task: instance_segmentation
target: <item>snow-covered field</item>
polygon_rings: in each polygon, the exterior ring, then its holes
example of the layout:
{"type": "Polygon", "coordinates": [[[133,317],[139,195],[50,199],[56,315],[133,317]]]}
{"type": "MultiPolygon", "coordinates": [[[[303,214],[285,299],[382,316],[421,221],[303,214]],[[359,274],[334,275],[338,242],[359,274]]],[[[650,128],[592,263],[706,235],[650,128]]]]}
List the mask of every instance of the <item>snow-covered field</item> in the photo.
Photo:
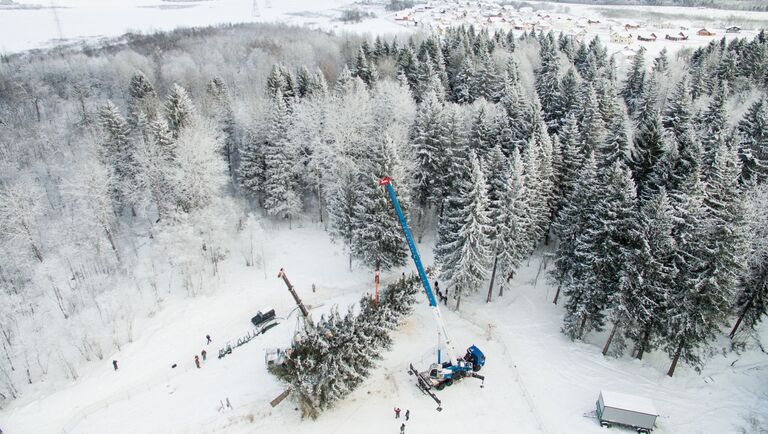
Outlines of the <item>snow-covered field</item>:
{"type": "Polygon", "coordinates": [[[147,32],[171,30],[180,27],[198,27],[225,23],[278,22],[328,30],[368,33],[397,33],[405,30],[393,22],[382,18],[371,18],[362,23],[346,24],[338,20],[343,10],[353,4],[353,0],[199,0],[180,1],[146,0],[17,0],[17,4],[27,6],[42,4],[43,8],[17,8],[0,6],[0,53],[8,53],[56,45],[62,39],[66,42],[104,37],[115,37],[128,32],[147,32]]]}
{"type": "MultiPolygon", "coordinates": [[[[688,367],[680,368],[673,379],[665,375],[668,358],[651,354],[643,360],[603,358],[600,354],[601,336],[589,344],[569,342],[559,331],[563,310],[551,303],[553,290],[542,273],[535,283],[542,256],[538,253],[523,267],[504,296],[487,306],[484,293],[464,299],[461,312],[445,310],[445,317],[458,349],[476,343],[487,355],[485,388],[471,378],[439,393],[445,410],[436,412],[434,403],[420,392],[406,371],[409,363],[424,367],[432,358],[436,340],[434,321],[423,296],[409,320],[395,333],[395,345],[362,387],[316,421],[302,420],[289,399],[272,410],[268,402],[282,391],[281,385],[264,367],[264,350],[288,344],[296,324],[295,312],[278,326],[219,360],[218,349],[228,340],[232,342],[249,330],[249,318],[261,307],[274,304],[279,316],[286,316],[295,307],[276,271],[283,266],[305,302],[313,307],[315,317],[337,304],[343,310],[372,289],[372,274],[363,267],[348,271],[348,257],[312,222],[303,228],[268,230],[263,243],[265,266],[245,267],[237,256],[222,263],[220,289],[208,296],[172,301],[152,318],[138,322],[135,341],[114,354],[82,367],[79,382],[59,384],[53,394],[44,386],[14,402],[1,414],[2,428],[10,433],[162,433],[191,432],[396,433],[402,420],[394,421],[393,406],[411,410],[411,420],[406,423],[408,433],[518,432],[523,433],[604,433],[590,413],[601,388],[652,397],[660,413],[656,433],[736,432],[748,416],[766,412],[763,404],[768,394],[767,360],[763,353],[715,355],[700,376],[688,367]],[[193,357],[205,348],[210,356],[200,369],[194,368],[193,357]],[[119,360],[119,372],[112,371],[111,359],[119,360]],[[228,397],[233,409],[219,409],[228,397]],[[206,347],[205,334],[211,334],[214,342],[206,347]]],[[[420,246],[427,262],[431,262],[431,241],[420,246]]],[[[401,269],[383,276],[385,284],[401,273],[401,269]]]]}

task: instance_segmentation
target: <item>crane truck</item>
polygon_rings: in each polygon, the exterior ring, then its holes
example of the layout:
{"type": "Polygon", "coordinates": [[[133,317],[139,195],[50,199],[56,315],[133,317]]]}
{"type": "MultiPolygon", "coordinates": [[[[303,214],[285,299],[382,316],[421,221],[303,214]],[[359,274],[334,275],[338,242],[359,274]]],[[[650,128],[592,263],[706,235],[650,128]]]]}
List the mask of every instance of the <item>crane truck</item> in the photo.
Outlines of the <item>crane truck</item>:
{"type": "Polygon", "coordinates": [[[403,212],[395,193],[392,181],[389,177],[379,179],[379,185],[386,189],[391,199],[409,247],[432,312],[437,323],[439,340],[436,363],[432,363],[426,371],[418,371],[411,363],[409,373],[416,376],[418,386],[423,393],[431,397],[438,405],[437,411],[442,411],[441,402],[432,389],[441,390],[459,380],[469,377],[479,378],[484,384],[484,376],[477,373],[485,364],[485,354],[475,345],[470,346],[463,357],[456,357],[456,352],[447,330],[438,305],[426,274],[403,212]],[[448,352],[446,360],[441,360],[440,341],[443,342],[448,352]]]}

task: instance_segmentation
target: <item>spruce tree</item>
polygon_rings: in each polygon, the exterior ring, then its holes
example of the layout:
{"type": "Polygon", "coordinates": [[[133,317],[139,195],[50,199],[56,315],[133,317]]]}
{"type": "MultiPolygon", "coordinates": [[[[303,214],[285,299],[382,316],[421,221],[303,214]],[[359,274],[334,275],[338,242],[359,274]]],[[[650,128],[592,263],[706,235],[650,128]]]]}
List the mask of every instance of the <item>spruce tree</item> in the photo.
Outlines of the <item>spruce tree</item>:
{"type": "Polygon", "coordinates": [[[581,106],[579,116],[581,135],[581,141],[584,149],[584,153],[595,153],[599,151],[605,139],[605,129],[602,116],[599,110],[596,94],[594,89],[590,83],[586,81],[585,86],[582,90],[581,106]]]}
{"type": "Polygon", "coordinates": [[[727,127],[727,115],[725,105],[727,101],[727,85],[721,82],[714,90],[711,102],[701,118],[700,123],[700,133],[702,148],[702,157],[704,170],[704,174],[708,176],[712,165],[713,165],[716,150],[726,141],[726,137],[729,133],[727,127]]]}
{"type": "Polygon", "coordinates": [[[439,203],[440,197],[440,177],[445,168],[441,166],[441,154],[446,148],[446,127],[444,119],[444,109],[435,92],[428,92],[418,107],[411,133],[411,140],[415,165],[414,177],[415,203],[422,212],[426,207],[439,203]]]}
{"type": "Polygon", "coordinates": [[[737,129],[739,144],[739,155],[742,165],[741,181],[745,183],[764,183],[768,178],[768,103],[764,97],[752,104],[739,123],[737,129]]]}
{"type": "Polygon", "coordinates": [[[751,188],[746,194],[748,198],[746,210],[747,232],[750,236],[745,265],[745,271],[742,277],[743,286],[738,295],[735,302],[735,307],[736,320],[729,336],[734,338],[740,329],[754,330],[768,312],[768,215],[765,211],[768,207],[768,186],[761,184],[751,188]]]}
{"type": "Polygon", "coordinates": [[[298,161],[297,149],[287,138],[287,129],[291,127],[290,114],[281,93],[279,91],[272,100],[269,128],[266,141],[263,146],[265,175],[262,190],[264,197],[264,207],[269,215],[290,219],[299,215],[302,209],[301,195],[299,190],[297,169],[298,161]]]}
{"type": "Polygon", "coordinates": [[[138,173],[138,169],[135,159],[134,143],[130,139],[129,134],[130,128],[120,113],[118,109],[110,100],[100,110],[100,120],[104,133],[104,137],[101,150],[101,156],[104,162],[110,165],[114,176],[109,178],[115,183],[110,188],[114,200],[121,205],[126,205],[130,202],[128,198],[133,190],[133,186],[138,173]]]}
{"type": "Polygon", "coordinates": [[[128,89],[130,98],[128,114],[128,124],[135,129],[139,124],[141,117],[145,118],[147,123],[151,122],[157,118],[160,104],[156,91],[149,80],[142,71],[137,71],[132,77],[128,89]]]}
{"type": "Polygon", "coordinates": [[[214,119],[217,125],[218,130],[222,137],[224,145],[221,150],[222,155],[226,161],[229,175],[233,176],[232,160],[237,144],[234,114],[232,106],[231,95],[228,87],[221,78],[216,77],[208,83],[207,92],[213,103],[214,119]]]}
{"type": "Polygon", "coordinates": [[[642,276],[643,280],[642,289],[637,295],[642,295],[633,306],[633,317],[634,328],[629,330],[627,334],[635,343],[637,359],[642,359],[645,352],[655,349],[666,330],[666,302],[669,293],[674,283],[675,271],[673,267],[672,258],[676,247],[673,235],[675,221],[674,211],[670,200],[665,189],[661,188],[656,194],[642,203],[640,218],[645,237],[647,241],[650,255],[650,261],[642,276]]]}
{"type": "MultiPolygon", "coordinates": [[[[355,211],[356,220],[353,236],[353,250],[363,262],[377,270],[385,270],[405,264],[406,243],[396,215],[386,192],[377,182],[382,178],[389,175],[397,182],[406,181],[395,147],[395,143],[386,135],[382,141],[373,141],[368,152],[368,161],[364,163],[355,211]]],[[[408,209],[407,188],[399,188],[400,194],[398,198],[404,210],[408,209]]]]}
{"type": "Polygon", "coordinates": [[[436,248],[436,260],[440,265],[440,278],[454,288],[453,292],[457,300],[456,309],[460,309],[461,295],[478,289],[479,285],[487,275],[490,255],[488,237],[489,225],[487,187],[486,180],[477,157],[470,151],[471,169],[466,179],[457,186],[453,196],[446,199],[445,211],[438,228],[438,242],[436,248]]]}
{"type": "Polygon", "coordinates": [[[644,90],[646,78],[646,70],[645,57],[646,49],[642,46],[636,54],[634,58],[625,82],[620,94],[624,99],[631,115],[633,115],[637,112],[644,90]]]}
{"type": "Polygon", "coordinates": [[[196,110],[186,90],[178,84],[174,84],[167,98],[165,109],[166,118],[171,132],[174,138],[179,138],[180,130],[188,126],[193,122],[196,110]]]}
{"type": "Polygon", "coordinates": [[[625,346],[625,336],[633,334],[638,324],[645,319],[646,285],[645,277],[651,262],[651,253],[640,222],[636,214],[637,201],[636,190],[630,171],[621,161],[615,161],[608,170],[603,197],[599,203],[595,218],[603,222],[596,239],[602,239],[598,244],[594,268],[598,275],[596,291],[607,295],[606,308],[610,311],[609,318],[612,323],[612,328],[603,349],[603,356],[611,352],[618,355],[622,354],[625,346]]]}

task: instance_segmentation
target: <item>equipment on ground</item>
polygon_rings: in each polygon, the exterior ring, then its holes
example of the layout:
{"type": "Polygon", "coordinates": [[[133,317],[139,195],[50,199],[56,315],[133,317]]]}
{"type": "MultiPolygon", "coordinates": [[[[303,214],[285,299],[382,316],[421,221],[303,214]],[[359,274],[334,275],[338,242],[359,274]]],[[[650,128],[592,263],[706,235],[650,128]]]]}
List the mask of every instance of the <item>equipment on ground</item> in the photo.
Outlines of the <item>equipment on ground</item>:
{"type": "Polygon", "coordinates": [[[251,322],[255,327],[259,327],[263,323],[267,321],[275,318],[275,310],[272,308],[264,308],[258,312],[253,318],[252,316],[251,322]]]}
{"type": "Polygon", "coordinates": [[[420,372],[410,364],[409,374],[416,375],[418,382],[418,387],[438,404],[437,410],[442,411],[441,402],[431,389],[441,390],[459,380],[466,377],[473,377],[484,381],[484,376],[477,374],[485,363],[485,357],[481,350],[474,345],[468,348],[463,358],[455,357],[456,351],[450,338],[426,274],[403,212],[398,201],[390,177],[384,177],[379,181],[379,185],[384,186],[390,196],[409,247],[432,311],[438,326],[439,342],[443,340],[448,352],[448,356],[445,361],[441,361],[441,353],[439,343],[437,351],[437,362],[431,364],[428,370],[420,372]]]}
{"type": "Polygon", "coordinates": [[[643,433],[648,434],[653,430],[658,413],[652,401],[646,398],[615,392],[601,391],[598,399],[596,402],[596,414],[601,426],[609,428],[614,424],[626,426],[633,428],[639,433],[643,433]]]}

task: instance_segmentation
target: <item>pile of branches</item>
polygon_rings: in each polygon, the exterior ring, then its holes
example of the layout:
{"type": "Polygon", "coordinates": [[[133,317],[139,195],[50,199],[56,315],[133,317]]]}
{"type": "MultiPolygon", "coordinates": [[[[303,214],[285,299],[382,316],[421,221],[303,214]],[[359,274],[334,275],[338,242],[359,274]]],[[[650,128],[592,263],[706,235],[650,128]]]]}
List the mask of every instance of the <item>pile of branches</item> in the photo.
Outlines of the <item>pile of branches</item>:
{"type": "Polygon", "coordinates": [[[360,299],[358,312],[351,306],[343,316],[334,308],[327,316],[323,316],[299,342],[294,343],[285,364],[271,367],[270,371],[288,384],[292,396],[297,402],[303,416],[315,419],[323,412],[357,388],[370,373],[376,361],[380,360],[382,351],[391,347],[392,342],[391,333],[410,312],[420,287],[419,276],[414,275],[400,279],[387,287],[380,295],[378,305],[368,293],[360,299]]]}

